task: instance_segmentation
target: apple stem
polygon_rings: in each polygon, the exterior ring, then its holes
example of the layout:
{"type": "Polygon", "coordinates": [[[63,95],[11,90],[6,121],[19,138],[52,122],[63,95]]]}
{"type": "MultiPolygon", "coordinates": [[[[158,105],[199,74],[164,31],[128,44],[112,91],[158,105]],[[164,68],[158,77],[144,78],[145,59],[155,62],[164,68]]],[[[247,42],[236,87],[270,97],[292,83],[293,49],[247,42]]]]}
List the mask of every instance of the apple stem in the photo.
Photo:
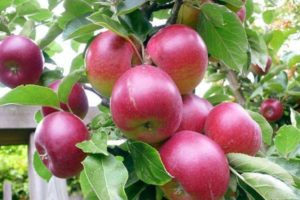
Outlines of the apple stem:
{"type": "Polygon", "coordinates": [[[167,24],[175,24],[177,20],[178,15],[180,8],[183,3],[183,0],[176,0],[173,7],[172,12],[172,14],[169,19],[168,18],[167,24]]]}

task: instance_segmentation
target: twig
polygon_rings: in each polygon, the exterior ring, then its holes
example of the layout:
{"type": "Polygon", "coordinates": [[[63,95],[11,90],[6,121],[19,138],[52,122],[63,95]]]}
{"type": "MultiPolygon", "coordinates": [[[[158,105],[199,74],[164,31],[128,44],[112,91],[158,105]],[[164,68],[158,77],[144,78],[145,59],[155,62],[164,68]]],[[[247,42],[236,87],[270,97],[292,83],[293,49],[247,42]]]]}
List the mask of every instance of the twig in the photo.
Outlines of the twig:
{"type": "Polygon", "coordinates": [[[244,95],[243,95],[241,90],[240,89],[240,84],[238,80],[237,75],[233,70],[229,69],[227,69],[227,79],[229,83],[231,89],[237,100],[240,105],[244,106],[246,101],[244,95]]]}
{"type": "Polygon", "coordinates": [[[181,6],[183,2],[183,0],[176,0],[173,7],[171,16],[170,17],[167,22],[167,24],[175,24],[177,20],[178,14],[181,6]]]}
{"type": "Polygon", "coordinates": [[[101,98],[101,105],[102,105],[109,108],[110,106],[110,102],[109,98],[106,97],[101,94],[93,88],[89,86],[84,84],[83,86],[84,88],[85,89],[92,92],[101,98]]]}
{"type": "Polygon", "coordinates": [[[145,14],[145,17],[148,19],[150,19],[152,15],[153,12],[165,9],[170,9],[174,6],[174,2],[167,3],[165,4],[158,4],[157,2],[153,2],[153,3],[144,7],[143,10],[145,14]]]}

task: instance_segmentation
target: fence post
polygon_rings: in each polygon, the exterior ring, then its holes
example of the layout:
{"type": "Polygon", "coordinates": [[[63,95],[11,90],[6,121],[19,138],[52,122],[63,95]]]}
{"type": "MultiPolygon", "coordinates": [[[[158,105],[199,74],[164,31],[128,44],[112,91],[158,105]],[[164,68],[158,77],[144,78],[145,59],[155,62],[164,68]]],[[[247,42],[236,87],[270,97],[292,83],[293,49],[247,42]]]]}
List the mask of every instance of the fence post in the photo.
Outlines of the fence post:
{"type": "Polygon", "coordinates": [[[35,171],[33,165],[33,157],[35,149],[33,136],[34,136],[33,132],[32,134],[30,134],[28,149],[28,173],[29,181],[29,195],[31,200],[39,200],[46,199],[47,187],[47,182],[41,178],[39,176],[35,171]]]}
{"type": "Polygon", "coordinates": [[[10,182],[6,181],[4,181],[3,190],[3,198],[4,196],[3,200],[12,200],[12,186],[10,182]]]}

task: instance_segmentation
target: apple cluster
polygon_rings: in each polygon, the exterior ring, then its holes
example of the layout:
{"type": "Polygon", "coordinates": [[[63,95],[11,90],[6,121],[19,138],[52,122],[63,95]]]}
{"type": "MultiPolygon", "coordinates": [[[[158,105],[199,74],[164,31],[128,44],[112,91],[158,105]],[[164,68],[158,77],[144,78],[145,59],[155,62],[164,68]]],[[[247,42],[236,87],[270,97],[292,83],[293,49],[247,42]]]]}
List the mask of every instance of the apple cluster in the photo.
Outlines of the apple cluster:
{"type": "MultiPolygon", "coordinates": [[[[82,168],[81,161],[87,156],[79,149],[75,145],[80,142],[89,139],[89,134],[85,125],[80,118],[84,118],[88,110],[88,104],[87,97],[81,85],[77,82],[73,87],[69,96],[67,104],[61,103],[60,105],[61,109],[59,110],[49,107],[42,107],[42,113],[45,117],[37,127],[35,135],[35,146],[43,162],[55,176],[65,178],[73,176],[81,171],[82,168]]],[[[5,38],[0,44],[0,82],[10,88],[14,88],[20,85],[31,84],[37,84],[43,71],[44,60],[41,49],[31,40],[23,36],[18,36],[12,35],[5,38]]],[[[48,86],[57,92],[61,80],[56,80],[48,86]]]]}
{"type": "Polygon", "coordinates": [[[112,117],[115,124],[127,138],[142,141],[152,145],[159,149],[162,161],[168,171],[174,178],[162,188],[168,198],[176,200],[187,199],[219,199],[224,195],[228,187],[230,174],[226,154],[233,152],[255,155],[260,148],[262,141],[261,131],[259,126],[241,106],[235,103],[225,102],[213,107],[208,101],[193,94],[194,89],[202,80],[208,65],[208,55],[206,46],[199,34],[191,28],[185,25],[175,24],[163,28],[150,38],[145,49],[147,60],[145,65],[139,58],[139,49],[127,40],[110,31],[103,32],[94,39],[89,47],[86,57],[87,75],[92,86],[102,94],[111,98],[110,102],[112,117]]]}

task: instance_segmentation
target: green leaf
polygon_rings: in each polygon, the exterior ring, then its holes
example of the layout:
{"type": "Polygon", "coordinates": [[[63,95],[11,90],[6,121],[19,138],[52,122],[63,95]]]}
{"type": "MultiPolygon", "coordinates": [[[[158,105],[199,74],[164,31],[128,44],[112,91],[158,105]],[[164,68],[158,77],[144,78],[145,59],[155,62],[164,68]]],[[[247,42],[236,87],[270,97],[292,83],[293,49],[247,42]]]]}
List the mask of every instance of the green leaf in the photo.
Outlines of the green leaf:
{"type": "Polygon", "coordinates": [[[37,10],[39,11],[35,13],[28,16],[29,18],[34,20],[38,22],[41,22],[47,20],[52,17],[53,13],[52,15],[52,12],[47,9],[39,9],[41,10],[37,10]]]}
{"type": "Polygon", "coordinates": [[[285,156],[295,150],[299,144],[300,140],[300,130],[290,125],[284,125],[278,130],[276,136],[274,140],[275,146],[278,152],[283,155],[285,156]]]}
{"type": "Polygon", "coordinates": [[[76,145],[79,148],[84,152],[86,153],[97,154],[102,154],[107,156],[109,155],[107,151],[107,141],[108,137],[107,137],[106,133],[102,132],[95,132],[91,134],[91,139],[87,141],[84,141],[76,145]]]}
{"type": "Polygon", "coordinates": [[[122,162],[111,155],[107,157],[100,155],[89,155],[83,162],[84,167],[84,171],[86,178],[94,192],[100,200],[126,200],[127,198],[125,192],[124,187],[128,178],[128,173],[125,167],[122,162]]]}
{"type": "Polygon", "coordinates": [[[41,9],[39,3],[36,1],[27,1],[23,3],[18,5],[16,8],[18,15],[22,16],[27,15],[34,14],[36,13],[41,9]]]}
{"type": "Polygon", "coordinates": [[[250,29],[246,29],[246,31],[250,47],[251,53],[251,64],[255,64],[259,66],[263,71],[265,70],[268,57],[268,50],[265,42],[262,36],[260,35],[256,32],[250,29]]]}
{"type": "Polygon", "coordinates": [[[64,5],[63,3],[65,10],[69,13],[70,13],[75,16],[78,17],[82,15],[92,11],[92,7],[86,2],[88,1],[82,0],[64,0],[64,5]]]}
{"type": "Polygon", "coordinates": [[[280,157],[270,157],[267,159],[269,159],[273,162],[274,162],[282,167],[286,170],[293,176],[294,180],[295,184],[296,182],[296,187],[300,189],[300,162],[299,158],[293,159],[293,158],[288,160],[284,158],[280,157]]]}
{"type": "Polygon", "coordinates": [[[0,12],[5,9],[11,5],[13,0],[3,0],[5,1],[0,1],[0,12]]]}
{"type": "Polygon", "coordinates": [[[45,37],[39,41],[39,47],[42,49],[44,49],[60,35],[63,31],[56,22],[55,24],[50,27],[45,37]]]}
{"type": "Polygon", "coordinates": [[[263,142],[268,145],[271,145],[272,143],[273,130],[271,126],[263,116],[258,113],[248,110],[248,112],[253,119],[254,120],[257,122],[260,127],[262,132],[263,142]]]}
{"type": "Polygon", "coordinates": [[[117,13],[118,15],[122,15],[132,12],[137,9],[145,3],[149,1],[150,0],[125,0],[123,1],[119,1],[121,2],[117,4],[117,13]]]}
{"type": "Polygon", "coordinates": [[[41,110],[38,110],[35,114],[34,118],[36,123],[37,123],[37,124],[41,122],[43,118],[43,114],[42,114],[41,110]]]}
{"type": "Polygon", "coordinates": [[[242,0],[221,0],[219,1],[224,2],[233,6],[237,8],[241,8],[244,4],[242,0]]]}
{"type": "Polygon", "coordinates": [[[128,29],[130,33],[132,33],[140,39],[140,41],[145,41],[148,35],[151,31],[152,30],[152,26],[150,22],[147,20],[146,20],[144,15],[141,10],[137,10],[135,11],[130,13],[126,15],[123,15],[119,17],[121,23],[128,29]]]}
{"type": "Polygon", "coordinates": [[[74,72],[75,70],[79,70],[84,68],[85,64],[84,66],[84,59],[83,54],[80,54],[78,55],[73,59],[71,64],[70,73],[74,72]]]}
{"type": "Polygon", "coordinates": [[[48,106],[53,107],[59,109],[59,101],[57,96],[55,92],[49,88],[36,85],[26,85],[24,86],[19,86],[14,89],[10,91],[2,97],[0,99],[0,106],[3,105],[13,104],[24,105],[44,106],[48,106]]]}
{"type": "Polygon", "coordinates": [[[60,102],[67,103],[68,101],[68,99],[74,85],[75,84],[81,79],[84,73],[84,69],[79,69],[74,71],[64,78],[62,80],[59,85],[58,91],[58,95],[60,102]]]}
{"type": "Polygon", "coordinates": [[[243,154],[237,153],[231,153],[227,155],[230,166],[234,168],[237,171],[241,173],[250,172],[257,172],[271,175],[289,184],[293,184],[294,183],[293,178],[285,169],[278,165],[272,162],[265,158],[254,157],[243,154]]]}
{"type": "Polygon", "coordinates": [[[49,10],[51,10],[55,8],[62,0],[48,0],[49,10]]]}
{"type": "Polygon", "coordinates": [[[291,112],[290,116],[291,122],[293,126],[299,129],[300,129],[300,113],[291,108],[290,109],[290,114],[291,112]]]}
{"type": "Polygon", "coordinates": [[[145,143],[137,141],[129,141],[128,144],[129,150],[133,158],[134,165],[136,172],[137,176],[144,182],[148,184],[159,185],[163,185],[170,181],[172,178],[166,170],[162,162],[159,154],[156,149],[149,145],[145,143]]]}
{"type": "Polygon", "coordinates": [[[245,30],[243,26],[237,16],[232,12],[223,6],[215,4],[204,4],[201,10],[200,18],[198,26],[198,30],[200,34],[204,40],[207,46],[209,54],[213,57],[221,61],[226,65],[232,69],[236,71],[241,71],[243,67],[247,62],[247,57],[248,43],[245,30]],[[217,23],[216,25],[216,18],[223,18],[223,24],[217,23]]]}
{"type": "Polygon", "coordinates": [[[292,29],[280,30],[276,30],[272,31],[271,35],[271,39],[269,43],[269,47],[273,50],[273,54],[276,54],[281,47],[291,34],[293,34],[297,32],[298,31],[294,28],[290,28],[292,29]]]}
{"type": "Polygon", "coordinates": [[[296,196],[291,188],[283,182],[269,175],[256,173],[243,173],[242,176],[247,184],[248,184],[254,189],[262,196],[263,196],[265,200],[284,199],[288,199],[295,200],[299,198],[296,196]]]}
{"type": "Polygon", "coordinates": [[[107,16],[102,14],[102,13],[97,12],[88,17],[88,21],[89,20],[95,24],[101,26],[102,26],[108,29],[121,36],[121,37],[128,38],[129,34],[127,31],[118,21],[114,20],[107,16]]]}
{"type": "Polygon", "coordinates": [[[246,19],[249,19],[252,15],[254,10],[253,1],[254,0],[247,0],[245,4],[246,8],[246,19]]]}
{"type": "Polygon", "coordinates": [[[267,10],[263,12],[263,19],[266,24],[271,24],[276,18],[278,14],[275,9],[271,9],[273,10],[267,10]]]}
{"type": "Polygon", "coordinates": [[[92,186],[91,188],[89,181],[88,183],[88,179],[85,173],[81,171],[79,179],[81,190],[85,199],[92,200],[98,200],[97,196],[96,195],[93,191],[92,186]]]}
{"type": "Polygon", "coordinates": [[[81,37],[83,35],[88,35],[98,29],[100,29],[100,26],[92,23],[88,20],[87,21],[86,16],[83,16],[76,18],[69,22],[65,28],[63,32],[63,38],[65,39],[69,39],[81,37]]]}
{"type": "Polygon", "coordinates": [[[41,160],[37,152],[35,150],[33,157],[33,166],[37,174],[42,178],[48,182],[52,176],[51,172],[48,169],[41,160]]]}
{"type": "Polygon", "coordinates": [[[23,35],[30,38],[30,37],[35,30],[35,24],[33,20],[28,20],[28,22],[27,20],[23,26],[22,31],[21,30],[20,35],[23,35]]]}

